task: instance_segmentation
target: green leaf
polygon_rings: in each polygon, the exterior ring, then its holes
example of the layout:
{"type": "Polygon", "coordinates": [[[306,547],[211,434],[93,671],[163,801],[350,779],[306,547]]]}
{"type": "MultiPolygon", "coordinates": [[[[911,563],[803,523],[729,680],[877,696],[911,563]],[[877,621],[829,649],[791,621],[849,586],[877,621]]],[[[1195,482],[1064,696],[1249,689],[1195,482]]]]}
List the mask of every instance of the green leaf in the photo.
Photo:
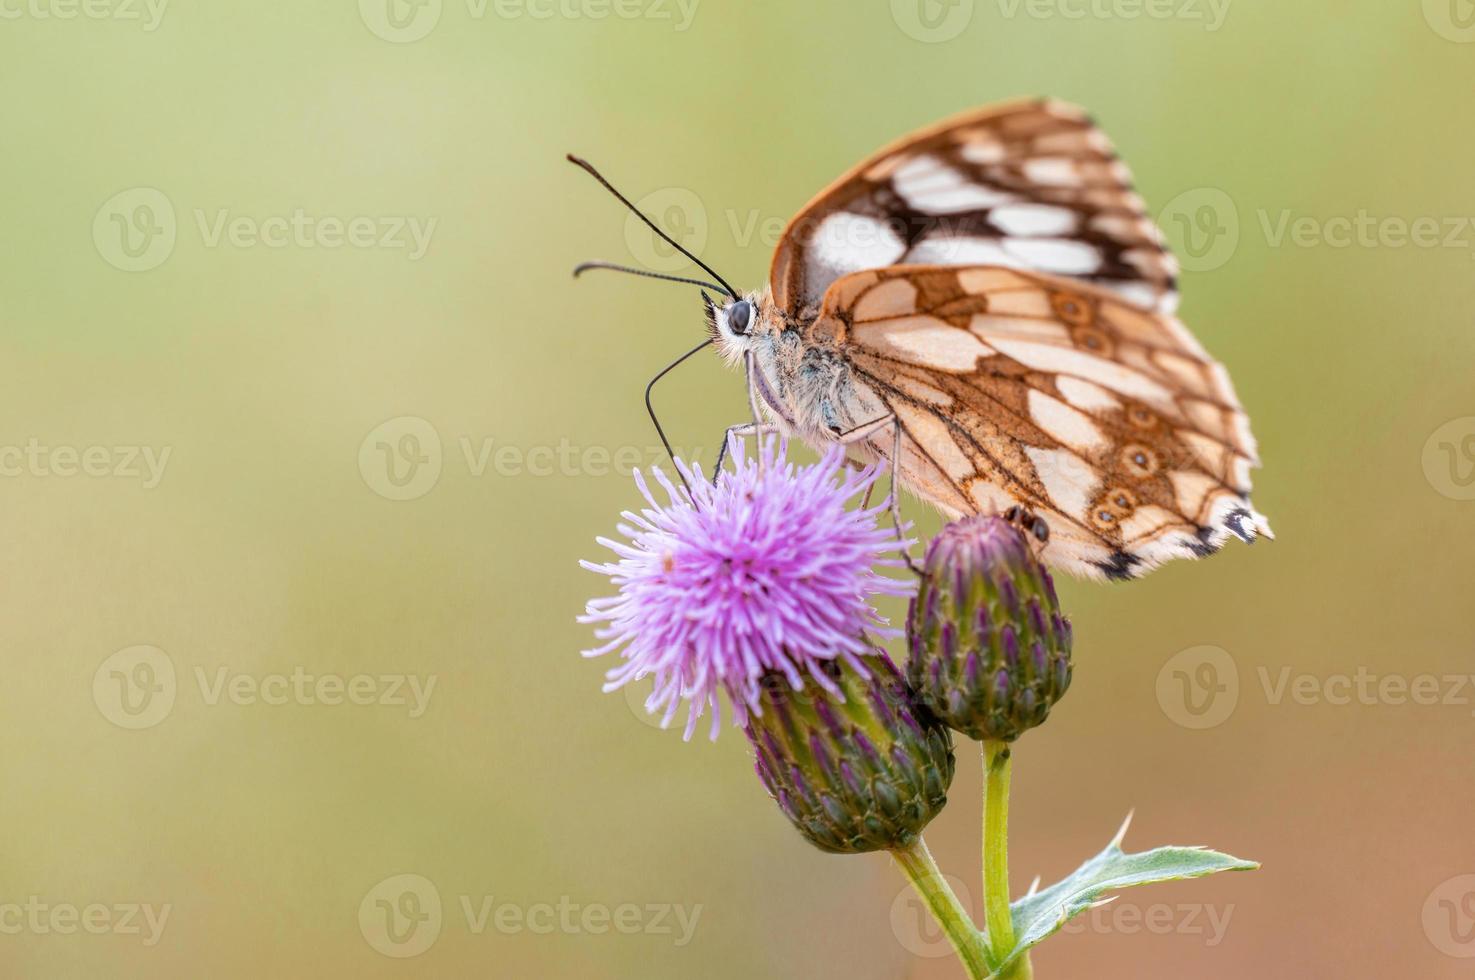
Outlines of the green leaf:
{"type": "Polygon", "coordinates": [[[1135,854],[1124,853],[1120,845],[1132,820],[1130,814],[1116,836],[1102,852],[1086,862],[1067,878],[1041,891],[1034,891],[1011,904],[1011,913],[1017,944],[998,966],[1001,973],[1022,954],[1058,930],[1071,918],[1104,902],[1101,897],[1109,891],[1149,883],[1201,877],[1222,871],[1257,869],[1260,864],[1199,847],[1163,847],[1135,854]]]}

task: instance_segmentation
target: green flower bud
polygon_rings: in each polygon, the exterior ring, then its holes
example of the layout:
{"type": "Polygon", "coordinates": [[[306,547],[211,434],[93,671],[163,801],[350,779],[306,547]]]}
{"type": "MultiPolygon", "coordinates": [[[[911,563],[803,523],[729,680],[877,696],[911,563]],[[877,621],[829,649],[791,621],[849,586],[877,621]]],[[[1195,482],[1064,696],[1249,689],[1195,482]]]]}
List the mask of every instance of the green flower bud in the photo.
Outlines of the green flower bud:
{"type": "Polygon", "coordinates": [[[821,676],[796,691],[786,675],[773,671],[763,678],[760,712],[750,710],[746,732],[755,754],[755,769],[765,787],[800,833],[816,847],[831,853],[855,853],[908,847],[945,804],[955,765],[950,732],[912,697],[900,673],[884,651],[877,649],[871,655],[825,661],[815,666],[821,676]]]}
{"type": "Polygon", "coordinates": [[[1072,674],[1070,622],[1062,616],[1052,578],[1013,523],[995,517],[977,516],[950,523],[930,543],[924,563],[923,581],[908,614],[909,661],[908,677],[919,698],[951,727],[975,739],[1011,741],[1042,722],[1068,688],[1072,674]]]}

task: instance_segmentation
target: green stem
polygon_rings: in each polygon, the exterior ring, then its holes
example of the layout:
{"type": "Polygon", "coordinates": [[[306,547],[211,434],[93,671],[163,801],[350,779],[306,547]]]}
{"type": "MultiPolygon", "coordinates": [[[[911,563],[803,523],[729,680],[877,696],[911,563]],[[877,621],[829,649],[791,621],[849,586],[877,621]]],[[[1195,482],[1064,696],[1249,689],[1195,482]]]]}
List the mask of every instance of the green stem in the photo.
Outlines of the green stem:
{"type": "MultiPolygon", "coordinates": [[[[1010,909],[1008,862],[1008,812],[1011,763],[1011,751],[1008,743],[990,740],[984,742],[984,800],[983,855],[985,918],[991,958],[1000,963],[1016,945],[1010,909]]],[[[1030,980],[1032,971],[1027,952],[1000,974],[1000,980],[1030,980]]]]}
{"type": "Polygon", "coordinates": [[[986,980],[992,976],[983,939],[973,924],[969,915],[942,875],[923,839],[919,836],[910,846],[890,851],[892,856],[923,900],[952,943],[971,980],[986,980]]]}

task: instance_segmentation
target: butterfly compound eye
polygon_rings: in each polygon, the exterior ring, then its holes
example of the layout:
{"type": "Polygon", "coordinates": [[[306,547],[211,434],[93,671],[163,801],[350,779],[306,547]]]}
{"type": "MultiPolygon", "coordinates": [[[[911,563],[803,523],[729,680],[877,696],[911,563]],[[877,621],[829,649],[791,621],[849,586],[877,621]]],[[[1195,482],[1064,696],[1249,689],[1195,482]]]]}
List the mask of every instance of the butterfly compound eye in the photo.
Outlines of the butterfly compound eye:
{"type": "Polygon", "coordinates": [[[732,305],[727,312],[727,324],[729,328],[735,335],[742,336],[747,334],[751,325],[752,315],[752,304],[746,300],[740,300],[732,305]]]}

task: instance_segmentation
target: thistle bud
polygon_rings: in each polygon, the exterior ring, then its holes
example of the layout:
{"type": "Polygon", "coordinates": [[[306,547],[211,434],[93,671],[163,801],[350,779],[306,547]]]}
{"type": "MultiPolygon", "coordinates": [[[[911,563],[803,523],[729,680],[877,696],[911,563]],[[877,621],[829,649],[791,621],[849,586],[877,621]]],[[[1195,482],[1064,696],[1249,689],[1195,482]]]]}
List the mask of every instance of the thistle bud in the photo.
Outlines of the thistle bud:
{"type": "Polygon", "coordinates": [[[796,690],[784,673],[769,672],[762,683],[761,711],[749,711],[746,733],[755,753],[755,769],[765,787],[800,833],[816,847],[831,853],[855,853],[907,847],[945,804],[955,765],[950,732],[924,707],[916,703],[899,672],[883,650],[853,660],[838,659],[826,662],[818,679],[796,690]]]}
{"type": "Polygon", "coordinates": [[[910,606],[907,629],[910,651],[908,676],[920,699],[951,727],[975,739],[1011,741],[1042,722],[1068,688],[1071,677],[1071,623],[1061,615],[1052,578],[1013,523],[995,517],[977,516],[950,523],[933,539],[926,554],[921,586],[910,606]]]}

